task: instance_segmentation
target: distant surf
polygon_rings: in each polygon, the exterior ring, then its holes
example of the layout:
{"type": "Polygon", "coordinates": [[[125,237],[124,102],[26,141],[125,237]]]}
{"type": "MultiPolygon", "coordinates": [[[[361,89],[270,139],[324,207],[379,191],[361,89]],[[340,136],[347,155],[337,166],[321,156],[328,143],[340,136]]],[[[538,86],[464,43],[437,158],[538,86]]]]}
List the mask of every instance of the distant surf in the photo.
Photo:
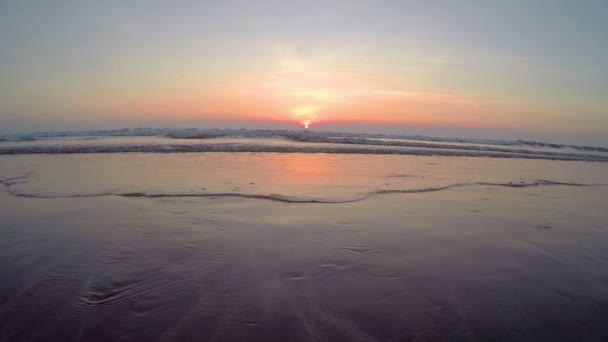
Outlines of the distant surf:
{"type": "Polygon", "coordinates": [[[381,154],[507,158],[594,161],[608,161],[608,148],[600,147],[551,144],[531,141],[451,138],[399,135],[366,134],[281,130],[187,129],[124,129],[118,130],[69,131],[63,132],[40,132],[17,135],[0,136],[0,154],[63,154],[86,153],[121,153],[138,152],[142,153],[201,152],[258,152],[281,153],[326,153],[349,154],[381,154]]]}

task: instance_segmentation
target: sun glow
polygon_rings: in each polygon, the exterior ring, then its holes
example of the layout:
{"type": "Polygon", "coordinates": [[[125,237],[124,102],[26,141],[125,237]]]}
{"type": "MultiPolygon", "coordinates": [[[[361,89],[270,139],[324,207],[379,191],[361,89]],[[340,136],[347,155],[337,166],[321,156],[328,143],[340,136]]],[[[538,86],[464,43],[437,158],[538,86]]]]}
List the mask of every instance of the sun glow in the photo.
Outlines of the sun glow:
{"type": "Polygon", "coordinates": [[[137,101],[120,106],[121,110],[143,114],[148,118],[153,114],[161,116],[165,113],[183,113],[184,119],[208,116],[212,113],[219,113],[227,119],[248,119],[271,122],[289,123],[306,128],[315,125],[343,122],[363,122],[367,123],[425,125],[437,123],[459,125],[465,124],[474,125],[481,121],[486,112],[501,113],[500,106],[489,106],[485,98],[454,93],[444,93],[416,87],[395,77],[383,77],[355,69],[305,61],[289,56],[278,60],[265,68],[255,72],[244,72],[197,92],[176,93],[161,99],[137,101]]]}
{"type": "Polygon", "coordinates": [[[292,111],[293,115],[298,117],[307,116],[311,116],[315,114],[319,109],[319,107],[312,105],[304,105],[306,106],[301,106],[293,108],[292,111]]]}
{"type": "Polygon", "coordinates": [[[318,118],[316,114],[320,108],[315,105],[306,105],[302,106],[299,106],[292,109],[291,112],[294,119],[300,122],[305,128],[309,128],[309,127],[313,121],[318,118]]]}

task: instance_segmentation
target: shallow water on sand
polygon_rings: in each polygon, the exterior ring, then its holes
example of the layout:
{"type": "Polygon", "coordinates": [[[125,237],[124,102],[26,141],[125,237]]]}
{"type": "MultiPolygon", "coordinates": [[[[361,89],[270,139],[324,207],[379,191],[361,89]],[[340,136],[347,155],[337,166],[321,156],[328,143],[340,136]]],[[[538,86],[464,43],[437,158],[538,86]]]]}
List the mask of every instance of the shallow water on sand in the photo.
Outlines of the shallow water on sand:
{"type": "Polygon", "coordinates": [[[42,340],[133,341],[215,340],[220,341],[469,341],[600,341],[608,339],[608,186],[608,165],[604,163],[472,158],[309,154],[194,153],[190,154],[39,155],[0,156],[0,280],[0,341],[42,340]]]}

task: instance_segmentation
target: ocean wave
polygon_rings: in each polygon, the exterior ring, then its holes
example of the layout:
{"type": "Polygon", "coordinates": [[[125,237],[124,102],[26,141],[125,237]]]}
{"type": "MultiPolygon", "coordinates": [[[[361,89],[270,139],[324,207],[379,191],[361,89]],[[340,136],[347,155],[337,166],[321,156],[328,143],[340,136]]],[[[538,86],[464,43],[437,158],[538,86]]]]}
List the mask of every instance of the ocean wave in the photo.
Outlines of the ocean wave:
{"type": "Polygon", "coordinates": [[[330,146],[319,146],[315,143],[303,146],[273,145],[238,143],[208,143],[206,144],[167,144],[119,145],[41,145],[19,146],[0,146],[0,155],[29,154],[65,154],[98,153],[174,153],[201,152],[238,152],[297,153],[320,153],[343,154],[384,154],[434,156],[509,158],[560,160],[595,161],[608,161],[608,156],[591,154],[544,152],[540,151],[496,151],[485,149],[439,148],[428,146],[422,146],[414,147],[406,145],[392,146],[364,145],[330,146]]]}
{"type": "Polygon", "coordinates": [[[360,133],[335,132],[269,129],[228,129],[206,128],[185,128],[181,129],[169,128],[123,128],[125,129],[105,130],[58,131],[35,132],[19,134],[0,135],[0,142],[9,141],[32,141],[38,139],[68,137],[139,137],[162,136],[178,139],[202,139],[224,137],[247,137],[254,138],[283,137],[304,140],[313,142],[325,139],[339,138],[344,139],[370,139],[403,140],[431,142],[438,142],[458,144],[462,143],[488,145],[538,147],[552,149],[559,149],[568,148],[576,150],[594,152],[608,152],[608,147],[559,144],[524,140],[482,139],[474,138],[439,137],[433,136],[398,134],[360,133]]]}
{"type": "Polygon", "coordinates": [[[42,132],[1,137],[0,155],[17,154],[65,154],[88,153],[121,153],[230,152],[313,153],[353,154],[388,154],[434,156],[451,156],[563,160],[608,161],[608,149],[600,147],[573,146],[539,143],[528,141],[511,141],[472,139],[440,138],[434,137],[353,133],[318,132],[314,131],[207,129],[123,129],[119,130],[70,131],[66,132],[42,132]]]}

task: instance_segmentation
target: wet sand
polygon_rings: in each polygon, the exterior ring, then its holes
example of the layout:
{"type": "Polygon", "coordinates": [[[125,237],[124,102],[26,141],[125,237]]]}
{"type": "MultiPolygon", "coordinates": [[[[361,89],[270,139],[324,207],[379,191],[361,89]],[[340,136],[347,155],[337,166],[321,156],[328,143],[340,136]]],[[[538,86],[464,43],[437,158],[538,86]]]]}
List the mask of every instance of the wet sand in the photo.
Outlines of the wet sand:
{"type": "Polygon", "coordinates": [[[596,163],[432,157],[299,155],[132,155],[26,156],[0,157],[0,261],[0,340],[5,341],[175,341],[179,340],[260,341],[600,341],[608,339],[608,191],[604,164],[596,163]],[[371,193],[375,195],[346,203],[297,203],[303,199],[343,201],[371,193]],[[282,196],[296,201],[278,201],[243,195],[282,196]],[[161,196],[121,196],[126,193],[156,194],[161,196]],[[184,198],[166,194],[191,194],[184,198]],[[435,191],[405,191],[431,188],[435,191]],[[234,196],[212,196],[231,192],[234,196]]]}

